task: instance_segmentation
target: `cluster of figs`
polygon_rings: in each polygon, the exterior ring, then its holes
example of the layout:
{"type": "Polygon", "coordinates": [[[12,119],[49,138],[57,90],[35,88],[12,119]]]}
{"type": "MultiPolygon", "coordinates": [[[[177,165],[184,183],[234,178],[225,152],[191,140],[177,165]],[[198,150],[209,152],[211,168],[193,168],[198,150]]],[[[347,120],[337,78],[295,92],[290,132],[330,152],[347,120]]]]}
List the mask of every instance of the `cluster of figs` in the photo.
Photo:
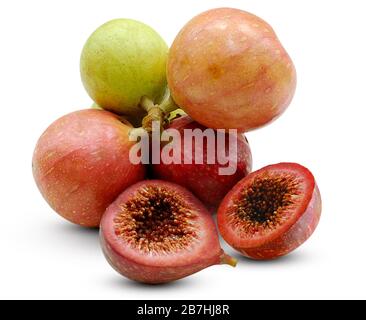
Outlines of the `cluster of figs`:
{"type": "MultiPolygon", "coordinates": [[[[293,63],[269,24],[252,14],[238,9],[218,8],[203,13],[195,17],[182,28],[170,48],[155,30],[140,22],[128,19],[112,20],[99,27],[88,39],[83,49],[80,62],[81,78],[86,90],[94,102],[92,107],[65,115],[49,126],[39,139],[33,155],[33,174],[40,192],[51,207],[60,215],[71,222],[86,227],[100,227],[100,238],[105,257],[115,270],[130,279],[145,283],[164,283],[185,277],[212,265],[223,264],[236,265],[237,261],[221,249],[219,235],[232,247],[247,257],[260,260],[277,258],[292,252],[309,238],[318,224],[321,212],[321,197],[314,177],[308,169],[297,163],[278,163],[252,172],[252,156],[245,132],[264,126],[279,117],[291,102],[296,86],[296,73],[293,63]],[[228,142],[236,144],[235,154],[230,154],[230,146],[216,152],[228,153],[237,170],[231,175],[219,175],[219,163],[132,163],[129,156],[131,149],[138,143],[134,136],[142,129],[150,133],[153,120],[160,120],[162,130],[173,128],[184,135],[187,129],[223,129],[228,142]],[[234,128],[239,132],[234,141],[228,138],[234,128]],[[217,213],[217,225],[214,219],[217,213]]],[[[202,147],[192,151],[207,159],[208,141],[202,147]]],[[[184,157],[187,150],[182,147],[180,151],[184,157]]]]}

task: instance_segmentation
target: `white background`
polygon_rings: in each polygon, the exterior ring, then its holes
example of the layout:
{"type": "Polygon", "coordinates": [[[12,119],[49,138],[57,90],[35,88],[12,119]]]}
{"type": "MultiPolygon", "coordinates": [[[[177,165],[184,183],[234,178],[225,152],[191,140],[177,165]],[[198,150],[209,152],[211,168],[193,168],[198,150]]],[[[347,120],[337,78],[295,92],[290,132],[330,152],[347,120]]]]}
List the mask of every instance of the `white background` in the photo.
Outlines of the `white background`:
{"type": "MultiPolygon", "coordinates": [[[[364,1],[228,1],[202,0],[168,1],[164,0],[144,1],[42,1],[1,1],[0,8],[0,139],[1,144],[0,169],[1,220],[0,227],[0,298],[26,298],[179,299],[356,298],[366,298],[366,259],[365,255],[366,211],[365,141],[366,77],[366,7],[364,1]],[[204,10],[222,6],[237,7],[254,13],[268,21],[274,28],[296,65],[298,74],[298,86],[296,96],[287,112],[277,121],[270,126],[248,134],[254,157],[255,170],[268,164],[284,161],[298,162],[312,169],[321,189],[324,205],[322,218],[318,228],[310,240],[294,253],[280,260],[268,262],[253,262],[240,257],[237,269],[224,266],[212,267],[183,280],[163,286],[147,286],[131,282],[113,271],[102,256],[96,231],[82,229],[65,221],[53,212],[41,197],[33,181],[31,170],[31,159],[34,146],[39,136],[50,123],[68,112],[88,107],[92,104],[81,84],[79,73],[79,57],[84,42],[93,30],[110,19],[121,17],[138,19],[154,27],[170,44],[181,27],[191,18],[204,10]]],[[[231,249],[227,248],[228,252],[236,255],[231,249]]]]}

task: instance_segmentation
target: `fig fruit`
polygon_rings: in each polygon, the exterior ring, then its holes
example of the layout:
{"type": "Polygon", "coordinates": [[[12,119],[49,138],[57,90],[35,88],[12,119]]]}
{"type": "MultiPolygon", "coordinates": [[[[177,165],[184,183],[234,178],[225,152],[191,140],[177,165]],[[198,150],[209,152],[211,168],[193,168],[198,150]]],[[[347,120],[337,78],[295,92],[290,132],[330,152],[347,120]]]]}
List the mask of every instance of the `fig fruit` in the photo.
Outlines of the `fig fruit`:
{"type": "Polygon", "coordinates": [[[88,39],[81,54],[80,67],[82,81],[90,97],[103,109],[132,117],[140,120],[146,112],[139,105],[141,98],[145,96],[156,102],[163,96],[166,90],[166,65],[168,50],[167,45],[157,32],[150,27],[138,21],[127,19],[115,19],[100,26],[88,39]]]}
{"type": "Polygon", "coordinates": [[[225,197],[218,210],[218,226],[221,234],[228,244],[246,256],[255,259],[273,259],[287,254],[294,250],[302,244],[311,236],[318,224],[321,213],[321,196],[313,175],[307,168],[295,163],[280,163],[265,167],[249,175],[238,183],[225,197]]]}
{"type": "Polygon", "coordinates": [[[293,97],[296,85],[296,74],[294,65],[270,25],[255,15],[237,9],[227,8],[219,8],[202,13],[186,24],[177,36],[170,50],[168,59],[167,72],[168,83],[173,97],[177,104],[195,120],[205,126],[213,128],[237,129],[241,131],[248,131],[262,126],[279,117],[286,109],[293,97]]]}
{"type": "Polygon", "coordinates": [[[182,278],[197,272],[209,266],[224,263],[232,265],[236,265],[236,260],[226,255],[220,247],[218,235],[213,219],[202,204],[187,190],[179,185],[157,180],[150,180],[137,183],[123,192],[113,204],[109,206],[102,219],[100,233],[102,248],[106,258],[113,268],[127,278],[144,283],[155,284],[168,282],[182,278]]]}
{"type": "Polygon", "coordinates": [[[181,163],[171,163],[167,164],[162,161],[158,164],[153,164],[153,169],[154,177],[173,182],[185,187],[189,190],[205,204],[208,209],[215,210],[225,196],[237,182],[249,174],[252,168],[252,157],[249,145],[244,135],[239,134],[231,140],[229,138],[229,133],[225,133],[225,144],[224,148],[217,148],[217,133],[213,130],[216,135],[214,140],[203,138],[202,145],[196,146],[197,138],[193,138],[192,149],[187,149],[184,145],[186,131],[200,129],[203,133],[207,128],[194,121],[188,116],[183,116],[172,121],[168,129],[177,129],[181,137],[180,143],[181,163]],[[228,166],[229,163],[233,168],[233,172],[228,175],[220,175],[220,168],[228,166]],[[215,151],[213,164],[208,162],[208,148],[215,151]],[[202,163],[196,163],[195,157],[196,153],[202,154],[202,163]],[[219,163],[218,158],[224,159],[228,162],[224,165],[219,163]],[[183,159],[192,159],[191,163],[185,163],[183,159]],[[236,148],[232,148],[234,143],[236,148]]]}
{"type": "Polygon", "coordinates": [[[131,185],[145,178],[145,167],[141,165],[132,165],[129,160],[129,150],[134,143],[127,138],[132,127],[118,116],[106,111],[89,109],[71,113],[57,120],[42,134],[35,148],[33,159],[33,174],[37,185],[44,198],[55,211],[66,219],[76,224],[88,227],[98,227],[103,214],[107,208],[121,192],[131,185]]]}

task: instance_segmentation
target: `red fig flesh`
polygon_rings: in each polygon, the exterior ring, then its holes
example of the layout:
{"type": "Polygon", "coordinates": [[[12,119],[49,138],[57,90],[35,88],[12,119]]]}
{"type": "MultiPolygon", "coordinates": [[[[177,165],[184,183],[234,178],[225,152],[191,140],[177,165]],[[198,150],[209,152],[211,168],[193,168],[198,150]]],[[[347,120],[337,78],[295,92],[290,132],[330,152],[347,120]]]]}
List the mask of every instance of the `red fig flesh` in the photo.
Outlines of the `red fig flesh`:
{"type": "Polygon", "coordinates": [[[246,256],[255,259],[273,259],[287,254],[294,250],[302,244],[311,236],[318,224],[321,213],[321,196],[312,173],[301,165],[293,163],[281,163],[275,165],[271,165],[252,173],[242,180],[230,191],[221,204],[218,211],[218,224],[221,235],[231,246],[246,256]]]}
{"type": "Polygon", "coordinates": [[[35,149],[33,159],[33,172],[36,183],[43,196],[52,208],[67,220],[86,227],[97,227],[105,210],[121,192],[131,185],[144,179],[145,169],[143,165],[132,165],[129,160],[129,150],[134,143],[129,141],[128,134],[131,129],[130,125],[123,123],[121,119],[109,112],[100,110],[83,110],[68,114],[54,122],[43,134],[40,138],[35,149]]]}
{"type": "Polygon", "coordinates": [[[157,180],[150,180],[137,183],[124,191],[108,209],[102,219],[100,234],[103,251],[108,261],[115,270],[130,279],[141,282],[153,284],[169,282],[185,277],[212,265],[224,263],[235,264],[234,259],[226,255],[220,247],[218,236],[214,222],[211,216],[200,202],[189,191],[178,185],[157,180]]]}

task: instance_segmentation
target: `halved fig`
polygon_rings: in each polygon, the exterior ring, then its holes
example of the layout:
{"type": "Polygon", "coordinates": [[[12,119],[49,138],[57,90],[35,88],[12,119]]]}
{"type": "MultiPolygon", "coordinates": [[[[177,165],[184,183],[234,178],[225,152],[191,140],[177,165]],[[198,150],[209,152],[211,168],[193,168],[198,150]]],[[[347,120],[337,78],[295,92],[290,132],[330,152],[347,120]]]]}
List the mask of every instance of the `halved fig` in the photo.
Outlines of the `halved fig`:
{"type": "Polygon", "coordinates": [[[172,183],[156,180],[150,180],[135,184],[122,193],[118,198],[107,210],[102,219],[100,233],[102,248],[106,258],[113,268],[120,273],[130,279],[145,283],[155,284],[168,282],[185,277],[212,265],[227,263],[234,266],[237,261],[224,253],[220,246],[217,231],[213,219],[202,203],[187,190],[182,187],[172,183]]]}
{"type": "Polygon", "coordinates": [[[229,192],[220,205],[218,212],[218,228],[225,241],[245,256],[255,259],[273,259],[290,253],[302,244],[311,236],[318,224],[321,213],[321,196],[313,175],[307,168],[295,163],[281,163],[265,167],[252,173],[242,180],[229,192]]]}

